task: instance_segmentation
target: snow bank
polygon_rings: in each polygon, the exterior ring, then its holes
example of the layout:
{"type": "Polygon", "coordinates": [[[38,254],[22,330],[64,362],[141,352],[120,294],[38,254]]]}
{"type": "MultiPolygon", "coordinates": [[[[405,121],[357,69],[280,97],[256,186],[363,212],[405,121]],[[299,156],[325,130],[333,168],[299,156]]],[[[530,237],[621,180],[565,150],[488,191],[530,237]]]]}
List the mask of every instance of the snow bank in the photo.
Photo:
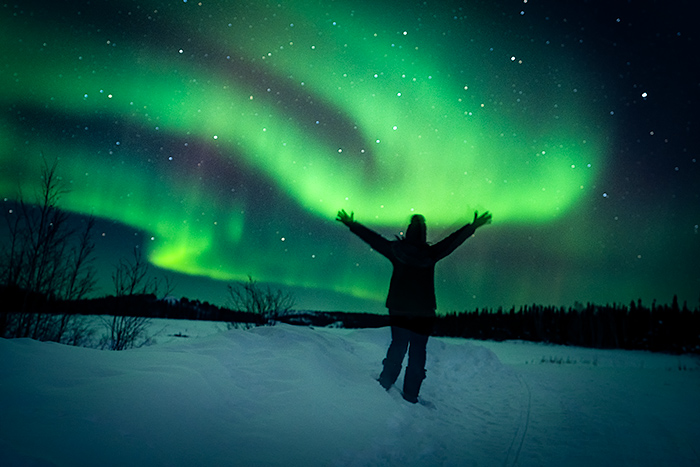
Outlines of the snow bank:
{"type": "MultiPolygon", "coordinates": [[[[431,338],[428,344],[428,375],[420,395],[427,404],[410,405],[395,391],[385,392],[375,380],[390,337],[388,328],[367,330],[315,329],[282,325],[245,330],[220,331],[212,327],[189,333],[202,337],[161,339],[158,345],[116,353],[26,340],[0,340],[0,465],[328,465],[351,466],[380,465],[604,465],[697,465],[699,458],[692,444],[700,433],[698,406],[699,372],[624,365],[625,357],[610,357],[622,366],[540,363],[538,346],[524,343],[483,344],[459,339],[431,338]],[[507,364],[497,357],[500,348],[507,364]]],[[[580,349],[548,346],[552,352],[584,360],[580,349]]],[[[188,334],[180,331],[162,335],[188,334]]]]}

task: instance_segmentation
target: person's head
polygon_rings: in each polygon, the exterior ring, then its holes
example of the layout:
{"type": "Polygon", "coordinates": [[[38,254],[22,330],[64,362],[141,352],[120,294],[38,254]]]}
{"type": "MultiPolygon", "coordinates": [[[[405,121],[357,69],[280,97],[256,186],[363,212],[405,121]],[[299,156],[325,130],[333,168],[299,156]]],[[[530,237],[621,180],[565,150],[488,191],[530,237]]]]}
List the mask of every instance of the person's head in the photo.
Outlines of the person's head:
{"type": "Polygon", "coordinates": [[[419,245],[425,244],[427,242],[426,227],[425,218],[421,215],[417,214],[412,216],[410,223],[406,230],[404,240],[412,244],[419,245]]]}

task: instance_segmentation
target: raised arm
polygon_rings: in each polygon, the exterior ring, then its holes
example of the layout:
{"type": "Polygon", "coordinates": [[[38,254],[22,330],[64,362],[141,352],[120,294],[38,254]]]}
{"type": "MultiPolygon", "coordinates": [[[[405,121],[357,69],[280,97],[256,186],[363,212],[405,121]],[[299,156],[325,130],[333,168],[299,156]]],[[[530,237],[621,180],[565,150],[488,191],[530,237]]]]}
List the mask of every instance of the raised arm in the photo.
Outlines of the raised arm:
{"type": "Polygon", "coordinates": [[[492,216],[488,211],[480,216],[476,210],[474,214],[474,219],[472,223],[466,225],[431,247],[433,259],[437,261],[445,257],[450,254],[475,232],[477,228],[492,222],[492,216]]]}
{"type": "Polygon", "coordinates": [[[376,251],[385,256],[389,257],[390,253],[390,241],[377,233],[354,220],[354,213],[352,212],[348,215],[345,210],[340,210],[337,215],[336,220],[341,222],[350,228],[351,231],[372,247],[376,251]]]}

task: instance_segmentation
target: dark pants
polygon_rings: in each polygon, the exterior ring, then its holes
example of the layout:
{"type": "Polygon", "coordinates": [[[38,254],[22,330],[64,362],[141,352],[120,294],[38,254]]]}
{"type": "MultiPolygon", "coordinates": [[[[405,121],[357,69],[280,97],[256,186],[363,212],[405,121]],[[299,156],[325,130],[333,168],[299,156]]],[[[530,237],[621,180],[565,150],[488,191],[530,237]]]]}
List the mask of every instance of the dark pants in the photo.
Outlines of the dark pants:
{"type": "Polygon", "coordinates": [[[413,318],[398,316],[390,316],[392,342],[388,349],[386,357],[383,362],[384,367],[379,379],[380,384],[388,390],[398,378],[406,352],[408,351],[408,363],[404,379],[404,398],[411,402],[416,402],[421,383],[425,377],[426,347],[432,330],[433,318],[413,318]]]}

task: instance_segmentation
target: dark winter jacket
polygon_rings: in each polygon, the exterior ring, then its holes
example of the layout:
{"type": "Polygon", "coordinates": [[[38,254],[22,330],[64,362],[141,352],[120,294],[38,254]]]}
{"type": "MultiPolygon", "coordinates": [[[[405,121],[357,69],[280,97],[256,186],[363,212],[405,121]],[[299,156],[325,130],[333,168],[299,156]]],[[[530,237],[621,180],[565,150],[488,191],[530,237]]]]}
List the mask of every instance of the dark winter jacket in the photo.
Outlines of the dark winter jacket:
{"type": "Polygon", "coordinates": [[[403,314],[411,316],[435,316],[436,302],[434,283],[434,269],[437,262],[451,253],[474,233],[475,229],[472,224],[468,224],[434,245],[426,244],[418,245],[412,244],[404,240],[391,241],[359,223],[350,224],[350,230],[366,242],[375,250],[390,260],[393,266],[393,271],[386,303],[391,313],[403,314]]]}

